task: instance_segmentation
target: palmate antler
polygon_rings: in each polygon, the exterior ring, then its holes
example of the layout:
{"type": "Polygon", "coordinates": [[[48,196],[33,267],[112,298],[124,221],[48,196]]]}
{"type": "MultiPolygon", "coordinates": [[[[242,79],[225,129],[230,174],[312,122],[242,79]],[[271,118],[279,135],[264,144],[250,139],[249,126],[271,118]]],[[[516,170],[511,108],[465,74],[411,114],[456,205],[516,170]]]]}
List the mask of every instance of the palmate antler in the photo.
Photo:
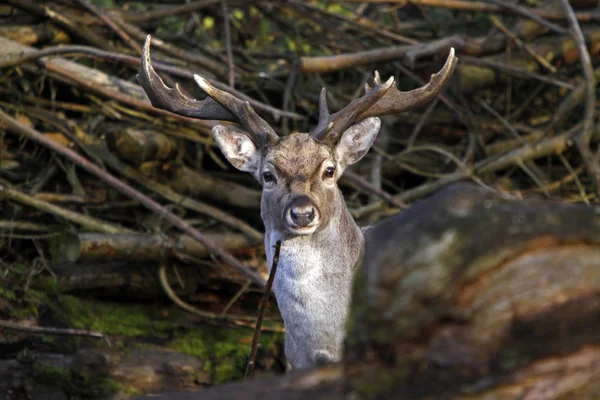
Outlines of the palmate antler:
{"type": "MultiPolygon", "coordinates": [[[[271,126],[255,112],[249,103],[213,86],[206,79],[194,74],[194,80],[209,96],[203,100],[195,100],[184,95],[176,84],[175,88],[167,87],[152,66],[150,56],[151,37],[148,35],[144,45],[139,73],[136,78],[147,94],[153,106],[181,115],[194,118],[239,122],[258,146],[265,146],[277,140],[278,136],[271,126]]],[[[382,83],[376,71],[373,87],[366,85],[366,94],[332,115],[328,111],[325,87],[321,92],[319,104],[319,124],[310,132],[316,139],[330,145],[335,145],[344,131],[354,124],[366,118],[402,112],[418,107],[430,101],[437,96],[450,80],[458,61],[452,48],[444,66],[438,73],[434,74],[426,85],[408,92],[401,92],[395,86],[393,77],[382,83]]]]}
{"type": "Polygon", "coordinates": [[[451,48],[450,53],[442,69],[431,77],[430,81],[425,85],[417,89],[407,92],[401,92],[394,86],[394,79],[392,76],[382,85],[378,72],[375,72],[374,86],[365,85],[366,94],[362,97],[355,100],[341,110],[332,115],[328,111],[325,88],[322,89],[319,105],[320,112],[318,124],[311,133],[317,139],[331,145],[337,143],[342,133],[355,123],[367,118],[403,112],[423,105],[434,99],[449,82],[456,67],[458,59],[455,55],[454,48],[451,48]]]}
{"type": "Polygon", "coordinates": [[[209,95],[203,100],[197,100],[189,98],[182,93],[177,84],[175,88],[168,88],[152,66],[150,55],[151,36],[148,35],[144,44],[139,73],[137,77],[138,82],[145,91],[154,107],[169,111],[184,116],[201,119],[207,119],[239,122],[250,135],[253,141],[259,146],[263,146],[276,140],[278,136],[271,126],[256,113],[248,102],[240,99],[225,91],[215,88],[206,79],[194,74],[194,81],[209,95]]]}

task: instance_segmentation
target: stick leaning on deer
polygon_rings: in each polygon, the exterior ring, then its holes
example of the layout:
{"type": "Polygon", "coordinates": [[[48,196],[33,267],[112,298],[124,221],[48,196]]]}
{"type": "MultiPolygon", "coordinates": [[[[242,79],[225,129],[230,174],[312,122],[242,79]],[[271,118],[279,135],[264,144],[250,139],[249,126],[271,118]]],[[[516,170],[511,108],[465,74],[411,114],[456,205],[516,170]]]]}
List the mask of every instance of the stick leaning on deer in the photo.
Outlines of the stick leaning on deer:
{"type": "Polygon", "coordinates": [[[183,95],[178,87],[168,88],[151,65],[150,54],[151,39],[148,35],[144,46],[138,80],[154,107],[192,118],[238,122],[244,130],[228,125],[218,125],[213,128],[214,137],[222,153],[235,168],[251,173],[262,186],[261,215],[265,228],[265,248],[269,267],[273,257],[275,242],[282,241],[278,272],[273,288],[286,328],[285,339],[285,354],[293,368],[335,362],[341,358],[354,271],[364,243],[363,233],[354,221],[336,184],[346,167],[359,161],[368,151],[375,140],[380,128],[379,116],[407,111],[425,104],[435,98],[449,81],[458,62],[452,48],[443,68],[424,86],[408,92],[401,92],[396,88],[393,77],[382,83],[376,71],[373,86],[365,85],[366,94],[335,114],[329,114],[324,87],[320,96],[318,125],[309,133],[296,132],[281,138],[253,109],[249,103],[214,87],[199,75],[194,75],[195,82],[209,95],[201,102],[183,95]]]}

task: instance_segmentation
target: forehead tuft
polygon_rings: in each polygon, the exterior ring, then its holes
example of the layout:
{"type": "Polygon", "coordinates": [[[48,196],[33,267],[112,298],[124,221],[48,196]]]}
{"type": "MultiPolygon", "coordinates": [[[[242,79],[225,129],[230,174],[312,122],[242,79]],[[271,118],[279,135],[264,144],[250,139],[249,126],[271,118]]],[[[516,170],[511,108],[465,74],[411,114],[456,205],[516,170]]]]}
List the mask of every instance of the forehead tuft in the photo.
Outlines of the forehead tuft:
{"type": "Polygon", "coordinates": [[[267,161],[271,162],[278,168],[291,175],[295,174],[299,168],[316,168],[325,159],[333,157],[330,149],[327,145],[318,142],[311,136],[307,133],[301,133],[297,132],[282,138],[270,148],[267,157],[267,161]]]}

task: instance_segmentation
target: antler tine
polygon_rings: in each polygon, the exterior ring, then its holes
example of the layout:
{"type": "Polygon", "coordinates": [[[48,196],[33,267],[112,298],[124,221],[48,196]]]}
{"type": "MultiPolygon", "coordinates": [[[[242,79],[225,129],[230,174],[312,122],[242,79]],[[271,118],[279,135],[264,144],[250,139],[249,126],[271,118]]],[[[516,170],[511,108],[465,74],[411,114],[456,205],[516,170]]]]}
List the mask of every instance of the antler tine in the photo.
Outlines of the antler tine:
{"type": "Polygon", "coordinates": [[[172,112],[181,115],[194,118],[205,119],[213,119],[236,122],[239,120],[231,113],[209,97],[201,101],[189,98],[182,93],[178,86],[171,88],[167,87],[154,69],[151,63],[150,52],[151,36],[148,35],[144,44],[139,74],[137,76],[138,83],[142,86],[154,107],[172,112]]]}
{"type": "Polygon", "coordinates": [[[252,134],[258,145],[272,143],[278,139],[278,135],[269,124],[256,113],[248,101],[244,101],[225,91],[219,89],[210,84],[207,80],[198,75],[194,75],[194,80],[209,96],[228,110],[233,114],[237,116],[241,124],[248,133],[252,134]]]}
{"type": "Polygon", "coordinates": [[[331,122],[331,116],[328,109],[326,92],[326,88],[323,87],[320,94],[319,101],[319,120],[317,126],[313,130],[313,132],[318,132],[327,130],[327,128],[331,122]]]}
{"type": "MultiPolygon", "coordinates": [[[[397,113],[409,110],[418,107],[427,103],[437,96],[449,82],[455,70],[458,60],[455,54],[455,49],[451,47],[449,55],[443,67],[438,73],[432,74],[430,81],[425,85],[417,89],[406,92],[401,92],[395,87],[387,92],[381,100],[368,109],[367,109],[358,116],[357,121],[371,117],[397,113]]],[[[376,81],[378,76],[376,72],[376,81]]]]}
{"type": "Polygon", "coordinates": [[[185,96],[176,84],[176,88],[168,88],[152,66],[150,54],[151,36],[148,34],[143,48],[140,69],[137,79],[149,98],[154,107],[192,118],[239,122],[252,136],[259,146],[265,144],[277,138],[277,134],[252,108],[248,102],[237,98],[229,93],[215,88],[202,78],[196,75],[194,77],[195,81],[207,92],[208,97],[200,101],[185,96]]]}
{"type": "MultiPolygon", "coordinates": [[[[317,139],[328,144],[332,145],[336,143],[343,132],[350,126],[359,120],[359,116],[379,101],[392,86],[395,78],[391,77],[383,84],[375,85],[363,96],[353,101],[343,109],[332,115],[327,114],[326,118],[322,115],[323,110],[327,110],[327,106],[320,105],[320,109],[321,113],[317,127],[312,131],[312,135],[317,139]]],[[[320,104],[327,103],[323,95],[324,91],[322,91],[320,104]]]]}

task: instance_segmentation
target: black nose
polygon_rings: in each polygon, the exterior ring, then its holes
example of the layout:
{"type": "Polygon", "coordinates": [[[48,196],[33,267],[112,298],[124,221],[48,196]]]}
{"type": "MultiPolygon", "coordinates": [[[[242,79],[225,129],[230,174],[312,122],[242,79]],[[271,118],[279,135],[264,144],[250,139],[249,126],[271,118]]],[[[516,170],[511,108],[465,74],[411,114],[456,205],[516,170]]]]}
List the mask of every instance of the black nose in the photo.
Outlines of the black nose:
{"type": "Polygon", "coordinates": [[[314,220],[315,216],[315,210],[312,201],[306,196],[300,196],[293,200],[290,207],[290,216],[292,221],[297,225],[301,227],[304,227],[308,225],[314,220]]]}

